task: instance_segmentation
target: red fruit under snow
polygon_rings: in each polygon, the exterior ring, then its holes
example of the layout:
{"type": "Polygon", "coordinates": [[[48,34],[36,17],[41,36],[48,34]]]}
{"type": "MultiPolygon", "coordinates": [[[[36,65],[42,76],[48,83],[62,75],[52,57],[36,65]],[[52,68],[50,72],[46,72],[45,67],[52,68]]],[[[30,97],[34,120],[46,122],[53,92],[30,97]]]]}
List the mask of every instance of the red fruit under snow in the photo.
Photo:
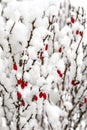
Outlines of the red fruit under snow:
{"type": "Polygon", "coordinates": [[[79,33],[78,29],[77,31],[76,29],[76,35],[80,34],[79,33]]]}
{"type": "Polygon", "coordinates": [[[84,98],[84,103],[87,103],[87,98],[84,98]]]}
{"type": "Polygon", "coordinates": [[[62,72],[59,76],[62,78],[63,74],[62,76],[62,72]]]}
{"type": "Polygon", "coordinates": [[[83,32],[80,31],[80,36],[82,37],[83,36],[83,32]]]}
{"type": "Polygon", "coordinates": [[[25,84],[26,83],[22,82],[21,87],[23,90],[25,88],[25,84]]]}
{"type": "Polygon", "coordinates": [[[48,50],[48,44],[45,45],[45,50],[48,50]]]}
{"type": "Polygon", "coordinates": [[[57,70],[57,72],[59,76],[60,77],[64,76],[63,75],[60,70],[57,70]]]}
{"type": "Polygon", "coordinates": [[[40,52],[40,58],[42,61],[43,56],[43,52],[40,52]]]}
{"type": "Polygon", "coordinates": [[[43,93],[43,96],[44,100],[45,100],[47,96],[46,93],[43,93]]]}
{"type": "Polygon", "coordinates": [[[71,23],[74,23],[75,21],[75,19],[73,18],[71,18],[71,23]]]}
{"type": "Polygon", "coordinates": [[[13,66],[13,69],[17,71],[17,65],[15,63],[13,66]]]}
{"type": "Polygon", "coordinates": [[[22,96],[20,92],[17,92],[17,98],[20,99],[21,99],[22,96]]]}
{"type": "Polygon", "coordinates": [[[23,89],[28,86],[28,82],[27,81],[25,82],[22,81],[21,84],[21,88],[23,89]]]}
{"type": "Polygon", "coordinates": [[[35,101],[39,100],[37,99],[39,98],[35,95],[34,95],[32,100],[35,101]]]}
{"type": "Polygon", "coordinates": [[[21,105],[24,106],[25,106],[25,104],[24,100],[22,100],[21,105]]]}
{"type": "Polygon", "coordinates": [[[62,48],[59,48],[58,52],[61,53],[62,52],[62,48]]]}
{"type": "Polygon", "coordinates": [[[83,107],[82,106],[81,102],[79,105],[79,108],[83,107]]]}
{"type": "Polygon", "coordinates": [[[41,98],[43,97],[43,93],[41,91],[39,94],[40,99],[41,98]]]}
{"type": "Polygon", "coordinates": [[[79,84],[81,82],[73,80],[72,79],[71,83],[74,87],[75,86],[79,84]]]}
{"type": "Polygon", "coordinates": [[[60,76],[61,72],[60,69],[59,71],[58,69],[57,72],[60,76]]]}
{"type": "Polygon", "coordinates": [[[28,87],[28,82],[27,81],[24,83],[26,87],[27,85],[28,87]]]}
{"type": "Polygon", "coordinates": [[[71,83],[74,87],[75,85],[75,80],[72,80],[71,83]]]}
{"type": "Polygon", "coordinates": [[[22,80],[20,79],[16,82],[19,84],[23,83],[22,82],[22,80]]]}

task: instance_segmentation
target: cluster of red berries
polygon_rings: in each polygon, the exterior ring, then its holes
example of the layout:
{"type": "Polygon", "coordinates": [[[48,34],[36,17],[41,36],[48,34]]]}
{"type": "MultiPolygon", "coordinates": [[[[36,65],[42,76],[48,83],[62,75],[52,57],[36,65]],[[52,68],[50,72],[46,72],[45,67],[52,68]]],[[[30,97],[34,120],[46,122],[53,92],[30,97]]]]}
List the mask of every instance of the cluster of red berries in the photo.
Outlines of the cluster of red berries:
{"type": "MultiPolygon", "coordinates": [[[[43,52],[40,52],[40,58],[42,61],[43,57],[43,52]]],[[[60,53],[62,52],[62,48],[60,47],[58,50],[59,54],[60,53]]],[[[48,48],[48,44],[45,45],[45,49],[47,52],[48,48]]]]}
{"type": "MultiPolygon", "coordinates": [[[[42,61],[43,57],[43,52],[40,52],[40,58],[42,61]]],[[[47,52],[48,48],[48,44],[45,45],[45,49],[47,52]]]]}
{"type": "MultiPolygon", "coordinates": [[[[20,92],[17,92],[17,96],[18,100],[22,103],[19,105],[25,106],[25,102],[22,98],[22,96],[20,92]]],[[[16,82],[19,84],[20,84],[22,89],[26,86],[29,84],[26,82],[22,82],[22,80],[20,79],[16,82]]],[[[17,65],[15,64],[14,63],[13,68],[16,72],[18,69],[17,65]]]]}
{"type": "Polygon", "coordinates": [[[76,30],[76,35],[78,35],[78,34],[82,37],[83,36],[83,32],[82,32],[78,30],[76,30]]]}
{"type": "MultiPolygon", "coordinates": [[[[76,35],[78,35],[78,34],[82,37],[83,36],[83,32],[82,32],[78,30],[76,30],[76,35]]],[[[75,23],[75,19],[73,18],[71,18],[71,23],[74,24],[75,23]]]]}
{"type": "MultiPolygon", "coordinates": [[[[21,80],[23,79],[18,79],[17,82],[19,86],[20,84],[22,89],[23,89],[28,86],[28,82],[27,81],[25,82],[21,80]]],[[[17,65],[15,64],[14,63],[13,68],[16,72],[18,69],[17,65]]]]}
{"type": "Polygon", "coordinates": [[[87,98],[84,98],[83,103],[82,103],[79,104],[79,108],[80,110],[83,105],[84,102],[86,105],[87,103],[87,98]]]}
{"type": "Polygon", "coordinates": [[[23,79],[18,79],[20,80],[17,80],[18,85],[20,85],[22,89],[23,89],[28,86],[28,82],[27,81],[25,82],[21,80],[23,79]]]}
{"type": "Polygon", "coordinates": [[[60,78],[61,77],[62,79],[63,75],[60,70],[57,70],[57,72],[60,78]]]}
{"type": "Polygon", "coordinates": [[[72,80],[71,83],[74,87],[75,86],[81,83],[79,82],[81,81],[72,80]]]}
{"type": "MultiPolygon", "coordinates": [[[[42,92],[39,93],[39,98],[44,98],[42,99],[46,100],[47,96],[45,92],[44,93],[42,92]]],[[[38,100],[38,96],[34,95],[32,99],[32,101],[37,101],[38,100]]]]}
{"type": "Polygon", "coordinates": [[[18,100],[20,100],[22,106],[25,106],[25,103],[23,99],[22,100],[22,96],[20,92],[17,92],[17,96],[18,100]]]}

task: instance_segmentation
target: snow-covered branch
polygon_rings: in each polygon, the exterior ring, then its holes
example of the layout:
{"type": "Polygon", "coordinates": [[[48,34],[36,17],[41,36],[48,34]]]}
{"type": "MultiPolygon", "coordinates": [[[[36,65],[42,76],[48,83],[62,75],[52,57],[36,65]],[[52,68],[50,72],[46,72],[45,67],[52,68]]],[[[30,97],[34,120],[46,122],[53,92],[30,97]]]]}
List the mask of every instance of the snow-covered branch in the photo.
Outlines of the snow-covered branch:
{"type": "Polygon", "coordinates": [[[87,118],[87,40],[86,36],[87,32],[86,14],[83,7],[77,7],[72,6],[68,0],[65,1],[63,0],[61,2],[57,0],[51,1],[37,0],[39,1],[16,1],[18,0],[7,2],[3,0],[0,3],[0,75],[1,73],[0,82],[0,130],[4,129],[9,130],[72,130],[87,130],[87,124],[86,122],[87,118]]]}

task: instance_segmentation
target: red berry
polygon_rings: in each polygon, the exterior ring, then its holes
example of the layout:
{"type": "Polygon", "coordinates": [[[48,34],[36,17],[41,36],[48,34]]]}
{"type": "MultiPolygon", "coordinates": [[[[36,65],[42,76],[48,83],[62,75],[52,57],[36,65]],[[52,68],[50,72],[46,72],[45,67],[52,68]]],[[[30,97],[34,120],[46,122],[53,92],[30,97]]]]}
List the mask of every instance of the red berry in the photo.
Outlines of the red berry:
{"type": "Polygon", "coordinates": [[[43,93],[41,91],[39,94],[40,99],[41,98],[43,97],[43,93]]]}
{"type": "Polygon", "coordinates": [[[57,72],[60,76],[61,71],[60,73],[60,70],[57,70],[57,72]]]}
{"type": "Polygon", "coordinates": [[[25,88],[25,84],[26,83],[22,82],[21,87],[23,90],[25,88]]]}
{"type": "Polygon", "coordinates": [[[35,101],[39,100],[37,99],[39,98],[35,95],[34,95],[32,100],[35,101]]]}
{"type": "Polygon", "coordinates": [[[82,105],[80,102],[79,107],[81,110],[82,105]]]}
{"type": "Polygon", "coordinates": [[[17,92],[17,98],[20,99],[21,99],[22,96],[20,92],[17,92]]]}
{"type": "Polygon", "coordinates": [[[59,76],[62,78],[63,74],[62,76],[62,72],[59,76]]]}
{"type": "Polygon", "coordinates": [[[40,58],[42,61],[43,56],[43,52],[40,52],[40,58]]]}
{"type": "Polygon", "coordinates": [[[82,37],[83,36],[83,32],[80,31],[80,36],[82,37]]]}
{"type": "Polygon", "coordinates": [[[24,100],[22,100],[21,105],[24,106],[25,106],[25,104],[24,100]]]}
{"type": "Polygon", "coordinates": [[[87,98],[84,98],[84,103],[87,103],[87,98]]]}
{"type": "Polygon", "coordinates": [[[59,48],[58,52],[61,53],[62,52],[62,48],[59,48]]]}
{"type": "Polygon", "coordinates": [[[28,82],[27,81],[24,83],[26,87],[27,85],[28,87],[28,82]]]}
{"type": "Polygon", "coordinates": [[[77,31],[76,29],[76,35],[80,34],[79,33],[78,29],[77,31]]]}
{"type": "Polygon", "coordinates": [[[75,85],[75,80],[72,80],[71,83],[74,87],[75,85]]]}
{"type": "Polygon", "coordinates": [[[17,71],[17,65],[15,63],[13,66],[13,69],[17,71]]]}
{"type": "Polygon", "coordinates": [[[19,84],[23,83],[22,82],[22,80],[20,79],[16,82],[19,84]]]}
{"type": "Polygon", "coordinates": [[[45,45],[45,50],[48,50],[48,44],[45,45]]]}
{"type": "Polygon", "coordinates": [[[43,93],[43,96],[44,100],[45,100],[47,96],[46,93],[43,93]]]}
{"type": "Polygon", "coordinates": [[[71,18],[71,23],[74,23],[75,21],[75,19],[73,18],[71,18]]]}
{"type": "Polygon", "coordinates": [[[81,82],[79,81],[72,80],[71,83],[74,87],[75,86],[79,84],[81,82]]]}
{"type": "Polygon", "coordinates": [[[63,76],[63,75],[60,70],[57,70],[58,75],[61,77],[63,76]]]}

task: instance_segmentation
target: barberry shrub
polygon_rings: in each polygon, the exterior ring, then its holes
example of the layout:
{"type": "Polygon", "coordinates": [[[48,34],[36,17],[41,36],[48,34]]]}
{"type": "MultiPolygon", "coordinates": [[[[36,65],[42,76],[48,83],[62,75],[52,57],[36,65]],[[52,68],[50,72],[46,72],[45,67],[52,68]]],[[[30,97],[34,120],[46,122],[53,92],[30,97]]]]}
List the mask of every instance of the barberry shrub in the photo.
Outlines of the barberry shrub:
{"type": "Polygon", "coordinates": [[[86,16],[85,11],[83,7],[74,7],[70,4],[68,0],[59,2],[59,0],[49,1],[42,0],[32,1],[7,1],[3,0],[0,4],[0,130],[87,130],[87,35],[87,29],[86,16]]]}

